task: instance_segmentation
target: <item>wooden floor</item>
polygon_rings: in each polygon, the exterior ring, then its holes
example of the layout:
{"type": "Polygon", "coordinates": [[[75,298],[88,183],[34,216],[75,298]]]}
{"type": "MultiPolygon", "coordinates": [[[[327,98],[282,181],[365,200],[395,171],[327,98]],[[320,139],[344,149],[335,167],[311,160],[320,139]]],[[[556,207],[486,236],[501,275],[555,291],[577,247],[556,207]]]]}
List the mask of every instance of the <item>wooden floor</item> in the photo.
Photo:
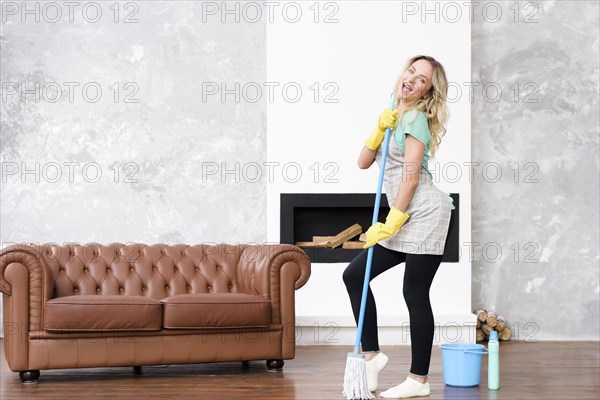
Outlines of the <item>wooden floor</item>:
{"type": "MultiPolygon", "coordinates": [[[[312,347],[298,347],[296,359],[287,361],[282,372],[271,373],[266,371],[264,362],[251,362],[248,368],[243,368],[241,363],[230,363],[158,366],[143,367],[141,376],[134,376],[132,368],[80,369],[42,371],[39,384],[21,385],[17,374],[9,371],[2,351],[0,355],[0,399],[158,399],[343,399],[341,392],[347,352],[353,350],[348,347],[312,347]]],[[[439,346],[434,346],[430,371],[431,395],[423,399],[538,399],[542,400],[561,399],[600,399],[600,342],[501,342],[501,389],[493,391],[487,390],[487,357],[483,358],[480,386],[470,388],[452,387],[444,384],[439,346]]],[[[380,392],[405,380],[410,366],[410,346],[388,346],[381,349],[390,356],[390,362],[380,376],[380,392]]]]}

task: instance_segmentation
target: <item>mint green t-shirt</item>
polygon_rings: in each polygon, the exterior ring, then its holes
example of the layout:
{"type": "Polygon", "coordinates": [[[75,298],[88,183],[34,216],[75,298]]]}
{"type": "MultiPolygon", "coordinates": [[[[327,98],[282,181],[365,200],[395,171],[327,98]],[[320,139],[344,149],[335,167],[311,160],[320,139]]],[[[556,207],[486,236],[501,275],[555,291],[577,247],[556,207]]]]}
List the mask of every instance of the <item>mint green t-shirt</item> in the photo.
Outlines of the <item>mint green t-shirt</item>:
{"type": "Polygon", "coordinates": [[[395,129],[394,128],[393,136],[396,142],[403,153],[405,153],[405,141],[406,133],[409,133],[420,141],[425,144],[424,155],[422,162],[422,166],[428,173],[433,181],[433,177],[428,169],[428,162],[430,157],[429,153],[430,147],[430,141],[432,137],[430,132],[427,119],[424,113],[420,111],[412,110],[405,114],[402,120],[398,122],[395,129]],[[416,111],[418,113],[412,122],[409,123],[415,114],[416,111]]]}

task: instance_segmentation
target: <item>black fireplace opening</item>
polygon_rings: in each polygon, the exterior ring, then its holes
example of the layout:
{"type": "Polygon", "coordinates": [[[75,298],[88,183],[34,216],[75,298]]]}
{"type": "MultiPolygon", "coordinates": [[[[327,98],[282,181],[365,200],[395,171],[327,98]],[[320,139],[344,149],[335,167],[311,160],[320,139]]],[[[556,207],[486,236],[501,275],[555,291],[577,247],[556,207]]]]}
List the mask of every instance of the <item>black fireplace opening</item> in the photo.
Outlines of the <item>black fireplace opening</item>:
{"type": "MultiPolygon", "coordinates": [[[[357,222],[362,227],[364,233],[371,225],[376,194],[372,193],[282,193],[280,199],[280,243],[294,244],[300,241],[312,242],[313,236],[334,236],[357,222]]],[[[348,262],[360,253],[363,249],[344,249],[340,246],[334,249],[318,247],[301,247],[309,256],[312,262],[325,263],[348,262]]],[[[459,193],[449,193],[454,201],[455,208],[452,212],[454,221],[449,232],[442,262],[458,262],[459,258],[458,246],[459,228],[458,220],[459,202],[459,193]]],[[[384,222],[389,210],[388,202],[385,193],[381,193],[380,206],[378,221],[384,222]]],[[[358,240],[358,235],[349,240],[358,240]]]]}

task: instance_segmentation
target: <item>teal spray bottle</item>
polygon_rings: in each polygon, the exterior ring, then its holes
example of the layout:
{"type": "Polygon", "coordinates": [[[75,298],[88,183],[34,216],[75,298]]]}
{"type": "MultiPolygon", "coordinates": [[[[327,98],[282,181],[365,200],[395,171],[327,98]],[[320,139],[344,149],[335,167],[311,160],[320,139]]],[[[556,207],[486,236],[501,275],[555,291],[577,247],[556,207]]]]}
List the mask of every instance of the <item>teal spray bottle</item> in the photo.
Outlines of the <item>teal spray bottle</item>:
{"type": "Polygon", "coordinates": [[[493,389],[491,390],[499,389],[500,385],[499,347],[498,336],[496,331],[491,331],[488,344],[488,389],[493,389]]]}

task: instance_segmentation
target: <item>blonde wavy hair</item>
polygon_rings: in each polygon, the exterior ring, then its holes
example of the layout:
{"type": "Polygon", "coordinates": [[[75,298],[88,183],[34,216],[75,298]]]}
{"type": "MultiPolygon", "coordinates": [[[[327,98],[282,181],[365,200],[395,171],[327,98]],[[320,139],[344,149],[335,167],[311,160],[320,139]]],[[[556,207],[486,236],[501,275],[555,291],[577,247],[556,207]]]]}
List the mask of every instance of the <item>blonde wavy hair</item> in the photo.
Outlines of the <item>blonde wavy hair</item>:
{"type": "MultiPolygon", "coordinates": [[[[429,91],[423,98],[419,99],[415,104],[399,113],[397,121],[401,121],[405,114],[411,110],[422,111],[427,118],[430,132],[432,137],[430,148],[431,158],[435,157],[436,152],[441,143],[442,139],[446,132],[445,126],[450,116],[446,103],[448,88],[448,83],[445,70],[441,63],[436,60],[432,57],[425,55],[418,55],[409,59],[404,66],[404,68],[396,81],[393,89],[395,94],[399,93],[398,89],[401,84],[401,78],[403,73],[416,61],[422,59],[429,61],[433,68],[432,79],[432,86],[429,91]],[[430,96],[426,99],[427,94],[430,96]]],[[[395,97],[395,108],[397,109],[401,98],[397,94],[395,97]]]]}

